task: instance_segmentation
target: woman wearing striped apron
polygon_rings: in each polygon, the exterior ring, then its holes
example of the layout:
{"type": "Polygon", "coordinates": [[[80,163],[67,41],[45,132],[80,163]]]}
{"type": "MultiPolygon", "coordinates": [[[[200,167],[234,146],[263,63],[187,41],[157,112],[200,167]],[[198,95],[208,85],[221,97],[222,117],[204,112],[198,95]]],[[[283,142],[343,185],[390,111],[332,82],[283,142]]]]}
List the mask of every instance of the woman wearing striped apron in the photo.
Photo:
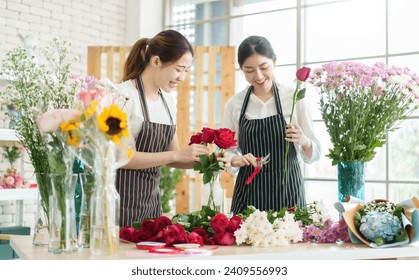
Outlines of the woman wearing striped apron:
{"type": "Polygon", "coordinates": [[[297,104],[293,123],[287,124],[286,120],[290,115],[292,104],[293,89],[275,82],[274,71],[276,56],[270,43],[266,38],[259,36],[251,36],[244,40],[238,48],[238,61],[246,79],[251,84],[246,89],[232,97],[226,104],[224,114],[224,126],[236,132],[238,146],[227,151],[226,156],[232,170],[239,166],[232,202],[231,211],[236,214],[241,213],[251,205],[262,211],[273,210],[279,211],[282,207],[303,206],[305,202],[304,183],[300,166],[300,158],[309,163],[316,161],[320,156],[320,143],[315,135],[308,105],[302,98],[297,104]],[[270,160],[253,179],[249,184],[245,184],[257,165],[257,158],[265,156],[270,153],[270,160]],[[282,185],[282,176],[286,141],[293,143],[290,147],[287,164],[287,172],[284,185],[282,185]]]}
{"type": "Polygon", "coordinates": [[[129,163],[117,171],[116,186],[121,198],[120,213],[120,227],[131,226],[134,221],[142,221],[146,218],[155,218],[161,216],[162,210],[159,183],[160,185],[160,175],[159,166],[164,165],[179,168],[192,168],[195,161],[199,161],[199,156],[207,153],[207,147],[195,144],[179,150],[176,134],[174,99],[167,93],[176,88],[177,84],[185,79],[187,73],[192,64],[193,54],[192,47],[185,37],[175,30],[165,30],[150,39],[144,38],[135,43],[126,61],[123,81],[120,85],[120,90],[127,94],[128,98],[124,108],[128,115],[131,133],[136,136],[136,152],[129,163]]]}

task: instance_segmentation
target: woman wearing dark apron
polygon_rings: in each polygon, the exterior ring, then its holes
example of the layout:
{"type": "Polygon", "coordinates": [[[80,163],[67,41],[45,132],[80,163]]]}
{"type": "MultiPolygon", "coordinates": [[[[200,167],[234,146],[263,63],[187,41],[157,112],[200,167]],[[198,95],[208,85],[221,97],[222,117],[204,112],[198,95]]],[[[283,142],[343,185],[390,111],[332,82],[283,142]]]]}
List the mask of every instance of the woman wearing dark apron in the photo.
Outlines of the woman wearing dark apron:
{"type": "Polygon", "coordinates": [[[134,221],[141,221],[147,218],[156,218],[162,214],[162,210],[159,185],[160,181],[160,175],[159,166],[164,165],[179,168],[192,168],[194,162],[199,160],[200,155],[207,153],[207,147],[200,145],[191,145],[179,151],[176,133],[174,99],[167,93],[176,88],[178,83],[184,80],[188,71],[192,64],[193,54],[192,47],[185,37],[176,31],[168,30],[161,32],[151,39],[143,38],[135,43],[126,61],[123,81],[120,85],[120,90],[127,94],[128,98],[124,108],[128,115],[132,134],[136,136],[136,152],[131,161],[117,172],[116,185],[121,198],[120,227],[131,226],[134,221]]]}
{"type": "Polygon", "coordinates": [[[300,157],[307,163],[312,163],[320,158],[320,144],[314,133],[313,125],[308,105],[303,99],[297,102],[293,123],[286,124],[291,112],[293,89],[276,82],[274,77],[276,56],[272,46],[266,38],[259,36],[251,36],[244,40],[238,48],[238,61],[246,79],[251,84],[248,88],[232,97],[225,106],[223,126],[235,131],[238,142],[238,147],[226,151],[227,163],[229,161],[232,169],[239,167],[235,185],[231,209],[234,214],[241,213],[251,205],[262,211],[273,210],[277,211],[284,207],[303,206],[305,201],[304,183],[300,166],[300,157]],[[248,185],[246,182],[257,166],[257,159],[265,156],[270,153],[270,160],[253,179],[248,185]],[[284,186],[282,182],[282,177],[286,141],[291,142],[287,164],[287,171],[284,186]]]}

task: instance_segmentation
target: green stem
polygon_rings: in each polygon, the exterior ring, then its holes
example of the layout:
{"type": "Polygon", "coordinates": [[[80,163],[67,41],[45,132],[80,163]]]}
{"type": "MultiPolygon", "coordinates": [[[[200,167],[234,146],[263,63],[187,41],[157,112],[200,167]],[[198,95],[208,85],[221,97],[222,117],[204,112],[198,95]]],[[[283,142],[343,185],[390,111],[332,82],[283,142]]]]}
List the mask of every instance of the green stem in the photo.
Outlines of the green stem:
{"type": "MultiPolygon", "coordinates": [[[[282,185],[284,185],[285,184],[285,180],[287,168],[287,162],[289,150],[290,141],[289,143],[287,140],[285,153],[284,160],[284,164],[282,179],[282,185]]],[[[292,108],[290,116],[290,123],[292,123],[294,110],[295,110],[295,106],[297,95],[298,90],[299,86],[302,83],[298,80],[297,79],[297,84],[295,90],[293,94],[292,107],[292,108]]]]}

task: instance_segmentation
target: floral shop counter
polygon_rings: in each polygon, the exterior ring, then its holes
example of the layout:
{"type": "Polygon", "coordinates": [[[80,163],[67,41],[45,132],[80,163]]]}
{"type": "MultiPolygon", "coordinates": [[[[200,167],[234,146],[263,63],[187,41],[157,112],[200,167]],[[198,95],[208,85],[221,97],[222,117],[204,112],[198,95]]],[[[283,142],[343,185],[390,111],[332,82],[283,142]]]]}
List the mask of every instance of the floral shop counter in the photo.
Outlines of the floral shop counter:
{"type": "Polygon", "coordinates": [[[10,243],[12,247],[21,259],[26,260],[104,260],[114,259],[117,260],[129,259],[133,260],[138,259],[190,259],[223,260],[237,260],[252,259],[277,260],[281,259],[288,260],[336,260],[359,259],[399,259],[410,258],[419,259],[419,246],[415,244],[397,247],[376,249],[370,248],[364,244],[343,243],[339,245],[335,243],[298,243],[280,247],[267,247],[263,248],[246,245],[219,246],[216,250],[214,246],[203,246],[213,249],[210,255],[196,255],[179,253],[177,254],[158,254],[150,253],[146,250],[140,250],[136,248],[135,244],[130,243],[120,242],[118,250],[116,254],[107,256],[93,255],[88,248],[79,248],[77,251],[70,254],[57,254],[49,253],[47,246],[32,246],[33,236],[16,236],[11,237],[10,243]]]}

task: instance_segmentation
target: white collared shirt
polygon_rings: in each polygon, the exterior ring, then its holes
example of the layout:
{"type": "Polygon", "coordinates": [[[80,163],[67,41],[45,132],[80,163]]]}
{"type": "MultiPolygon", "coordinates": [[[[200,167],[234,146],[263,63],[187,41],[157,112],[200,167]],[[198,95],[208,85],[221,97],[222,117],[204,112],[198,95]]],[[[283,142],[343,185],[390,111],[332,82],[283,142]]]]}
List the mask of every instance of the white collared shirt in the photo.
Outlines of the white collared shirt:
{"type": "MultiPolygon", "coordinates": [[[[299,158],[301,158],[307,163],[311,163],[318,160],[321,154],[321,146],[319,141],[315,134],[311,114],[311,110],[307,99],[303,98],[296,103],[293,116],[293,122],[297,123],[302,128],[303,132],[311,141],[313,150],[310,158],[305,154],[301,146],[297,144],[294,144],[299,158]]],[[[244,100],[249,87],[248,85],[244,90],[231,97],[227,102],[224,109],[224,114],[223,127],[228,128],[236,132],[235,137],[237,140],[239,136],[239,123],[240,115],[244,100]]],[[[250,96],[248,105],[246,109],[245,116],[248,119],[260,119],[269,117],[277,114],[274,95],[265,102],[259,99],[253,92],[250,96]]],[[[284,117],[288,124],[292,108],[292,100],[294,89],[288,86],[277,83],[280,100],[284,117]]],[[[236,155],[241,155],[241,151],[240,147],[235,147],[226,151],[226,156],[231,162],[231,158],[236,155]]]]}

